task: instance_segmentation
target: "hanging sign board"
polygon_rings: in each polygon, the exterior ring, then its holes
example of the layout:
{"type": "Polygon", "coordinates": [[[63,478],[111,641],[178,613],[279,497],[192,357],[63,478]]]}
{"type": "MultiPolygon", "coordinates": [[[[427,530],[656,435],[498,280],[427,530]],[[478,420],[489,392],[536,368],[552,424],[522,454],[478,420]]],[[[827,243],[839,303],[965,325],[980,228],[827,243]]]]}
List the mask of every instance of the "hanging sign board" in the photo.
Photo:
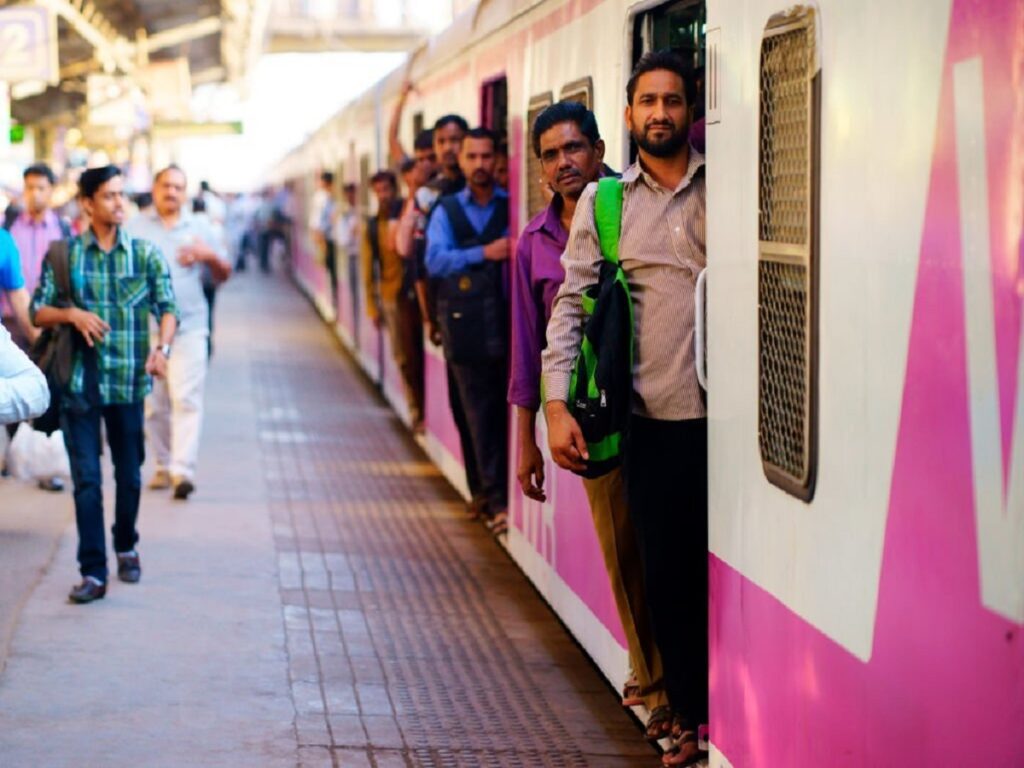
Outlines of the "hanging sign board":
{"type": "Polygon", "coordinates": [[[42,81],[56,85],[59,81],[58,43],[56,18],[48,9],[34,6],[17,6],[0,9],[0,81],[11,83],[26,81],[42,81]]]}

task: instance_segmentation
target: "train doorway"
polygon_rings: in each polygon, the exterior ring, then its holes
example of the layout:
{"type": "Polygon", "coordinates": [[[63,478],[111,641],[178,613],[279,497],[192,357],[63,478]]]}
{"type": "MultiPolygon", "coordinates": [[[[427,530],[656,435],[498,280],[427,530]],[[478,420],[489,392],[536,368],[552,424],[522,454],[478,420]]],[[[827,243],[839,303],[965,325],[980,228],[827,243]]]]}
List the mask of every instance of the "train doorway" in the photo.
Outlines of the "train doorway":
{"type": "MultiPolygon", "coordinates": [[[[710,720],[710,637],[708,419],[701,400],[706,404],[704,295],[706,255],[703,213],[672,204],[667,209],[665,228],[674,227],[675,269],[670,270],[679,290],[670,301],[679,314],[675,330],[693,334],[694,345],[681,360],[676,386],[687,391],[688,404],[673,421],[633,416],[624,473],[631,513],[644,556],[645,595],[663,665],[665,690],[674,718],[680,718],[684,735],[669,753],[681,764],[688,764],[710,747],[707,728],[710,720]]],[[[704,154],[705,78],[707,11],[704,0],[678,0],[639,5],[631,18],[631,71],[646,53],[669,50],[681,59],[689,118],[689,132],[685,124],[674,126],[682,135],[673,156],[686,172],[675,191],[661,189],[671,200],[693,200],[704,195],[703,167],[695,171],[694,162],[704,154]]],[[[652,165],[644,170],[653,175],[656,158],[666,159],[647,146],[644,155],[652,165]]],[[[639,151],[631,136],[628,142],[628,161],[637,162],[639,151]]],[[[647,732],[657,733],[662,724],[652,715],[647,732]]],[[[635,115],[645,104],[640,96],[631,106],[635,115]]],[[[686,120],[677,108],[675,120],[686,120]]]]}

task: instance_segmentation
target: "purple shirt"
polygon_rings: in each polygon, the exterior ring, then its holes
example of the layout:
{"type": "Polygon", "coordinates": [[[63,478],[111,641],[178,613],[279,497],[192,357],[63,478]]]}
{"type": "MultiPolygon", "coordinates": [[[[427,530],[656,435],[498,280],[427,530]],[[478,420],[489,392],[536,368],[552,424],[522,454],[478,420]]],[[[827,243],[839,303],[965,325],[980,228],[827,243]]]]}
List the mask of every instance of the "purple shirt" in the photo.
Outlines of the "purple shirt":
{"type": "Polygon", "coordinates": [[[552,203],[527,224],[518,242],[512,272],[511,306],[512,330],[511,378],[508,395],[509,403],[537,411],[540,404],[541,355],[546,340],[546,327],[551,315],[553,302],[565,275],[560,260],[568,239],[568,233],[561,224],[559,213],[560,199],[556,198],[552,203]]]}
{"type": "Polygon", "coordinates": [[[42,221],[37,223],[24,211],[12,224],[10,232],[19,250],[26,287],[31,295],[40,279],[42,264],[51,241],[60,240],[63,235],[57,214],[49,209],[44,216],[42,221]]]}

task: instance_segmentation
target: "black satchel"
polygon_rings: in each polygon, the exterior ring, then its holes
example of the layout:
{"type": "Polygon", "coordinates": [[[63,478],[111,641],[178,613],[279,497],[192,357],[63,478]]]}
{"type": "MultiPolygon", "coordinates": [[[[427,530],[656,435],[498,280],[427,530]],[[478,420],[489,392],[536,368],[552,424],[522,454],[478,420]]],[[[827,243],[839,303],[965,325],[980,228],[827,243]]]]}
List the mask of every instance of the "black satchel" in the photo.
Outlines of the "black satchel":
{"type": "MultiPolygon", "coordinates": [[[[45,375],[52,390],[64,391],[71,378],[74,359],[75,343],[75,328],[70,324],[63,323],[44,330],[32,345],[29,356],[45,375]]],[[[53,306],[60,308],[72,307],[69,255],[67,240],[58,240],[50,243],[45,259],[51,266],[57,291],[57,296],[53,306]]]]}
{"type": "MultiPolygon", "coordinates": [[[[508,336],[507,329],[507,309],[503,284],[503,264],[486,260],[482,263],[437,280],[436,298],[438,321],[446,357],[452,364],[470,364],[501,360],[507,355],[508,336]]],[[[473,228],[455,195],[443,197],[440,202],[449,218],[459,249],[485,245],[503,236],[508,226],[508,199],[499,199],[495,210],[483,231],[478,234],[473,228]]]]}

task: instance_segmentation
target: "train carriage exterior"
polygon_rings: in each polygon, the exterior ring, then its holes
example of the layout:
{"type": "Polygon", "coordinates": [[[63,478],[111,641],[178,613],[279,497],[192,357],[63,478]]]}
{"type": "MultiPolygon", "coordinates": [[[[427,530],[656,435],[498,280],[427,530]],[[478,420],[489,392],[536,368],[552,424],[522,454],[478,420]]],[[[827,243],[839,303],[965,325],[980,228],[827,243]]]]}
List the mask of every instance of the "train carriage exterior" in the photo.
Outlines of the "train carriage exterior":
{"type": "MultiPolygon", "coordinates": [[[[537,205],[528,140],[530,119],[552,99],[579,98],[595,109],[613,166],[629,163],[629,149],[622,117],[624,85],[632,62],[643,48],[690,42],[705,71],[707,170],[706,374],[709,387],[711,712],[712,766],[1024,766],[1024,211],[1024,3],[1020,0],[824,0],[795,8],[769,0],[630,2],[623,0],[485,0],[414,55],[408,71],[418,88],[406,107],[401,139],[409,147],[415,128],[451,111],[490,124],[507,119],[514,233],[537,205]]],[[[626,653],[581,484],[550,465],[547,504],[525,500],[514,487],[509,551],[614,685],[625,677],[626,653]]],[[[387,124],[405,69],[368,89],[280,164],[277,178],[303,185],[322,167],[362,183],[385,160],[387,124]]],[[[401,413],[404,407],[387,343],[365,320],[354,323],[348,273],[342,265],[338,331],[401,413]]],[[[447,412],[443,359],[427,343],[427,451],[458,488],[462,485],[458,439],[447,412]]],[[[329,316],[325,274],[300,236],[293,255],[296,277],[329,316]]]]}

